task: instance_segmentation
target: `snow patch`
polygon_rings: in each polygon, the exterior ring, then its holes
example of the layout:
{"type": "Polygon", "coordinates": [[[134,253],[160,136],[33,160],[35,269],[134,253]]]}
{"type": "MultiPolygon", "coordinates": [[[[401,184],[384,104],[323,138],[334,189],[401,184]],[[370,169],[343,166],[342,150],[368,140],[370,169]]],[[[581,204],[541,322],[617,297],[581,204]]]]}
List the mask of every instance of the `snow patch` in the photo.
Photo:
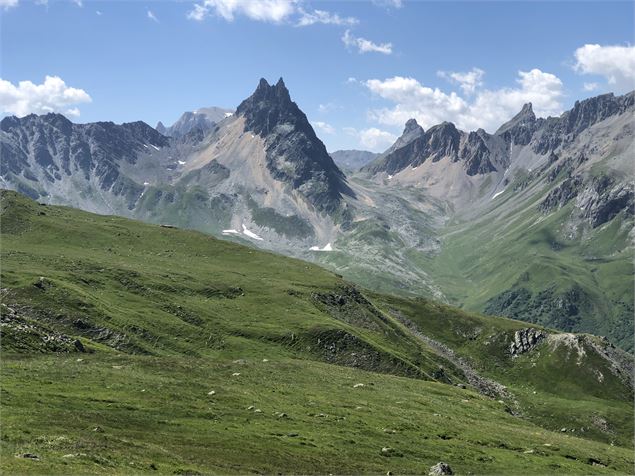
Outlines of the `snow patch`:
{"type": "Polygon", "coordinates": [[[505,190],[505,189],[502,190],[496,193],[492,196],[491,200],[493,200],[498,196],[502,194],[505,190]]]}
{"type": "Polygon", "coordinates": [[[231,116],[234,114],[231,112],[227,112],[225,113],[224,114],[224,115],[226,118],[231,116]]]}
{"type": "Polygon", "coordinates": [[[152,144],[150,144],[152,147],[158,151],[160,150],[160,148],[152,144]]]}
{"type": "Polygon", "coordinates": [[[322,248],[321,248],[318,246],[313,246],[309,249],[312,251],[321,251],[319,252],[328,251],[333,251],[331,244],[332,243],[328,243],[322,248]]]}
{"type": "Polygon", "coordinates": [[[184,165],[187,163],[184,161],[178,160],[178,164],[180,165],[184,165]]]}
{"type": "Polygon", "coordinates": [[[149,182],[143,182],[144,187],[145,186],[148,186],[149,184],[149,182]]]}
{"type": "Polygon", "coordinates": [[[393,175],[388,175],[388,180],[392,179],[393,177],[393,175]]]}
{"type": "Polygon", "coordinates": [[[145,144],[144,143],[143,147],[147,148],[149,147],[145,144]]]}
{"type": "Polygon", "coordinates": [[[243,232],[243,234],[247,236],[256,240],[263,240],[263,238],[254,233],[248,229],[247,228],[244,224],[242,224],[243,232]]]}
{"type": "Polygon", "coordinates": [[[236,234],[237,235],[241,233],[234,229],[224,229],[226,230],[222,230],[222,234],[225,235],[232,235],[236,234]]]}

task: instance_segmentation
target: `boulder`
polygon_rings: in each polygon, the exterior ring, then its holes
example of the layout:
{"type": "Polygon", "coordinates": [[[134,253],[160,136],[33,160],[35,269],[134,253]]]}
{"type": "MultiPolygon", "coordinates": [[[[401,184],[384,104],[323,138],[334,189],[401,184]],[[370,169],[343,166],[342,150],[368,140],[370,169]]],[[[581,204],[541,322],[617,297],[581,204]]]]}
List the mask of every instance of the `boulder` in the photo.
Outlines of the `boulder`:
{"type": "Polygon", "coordinates": [[[428,474],[429,476],[452,475],[454,474],[451,468],[448,464],[443,462],[440,462],[435,465],[431,467],[428,474]]]}

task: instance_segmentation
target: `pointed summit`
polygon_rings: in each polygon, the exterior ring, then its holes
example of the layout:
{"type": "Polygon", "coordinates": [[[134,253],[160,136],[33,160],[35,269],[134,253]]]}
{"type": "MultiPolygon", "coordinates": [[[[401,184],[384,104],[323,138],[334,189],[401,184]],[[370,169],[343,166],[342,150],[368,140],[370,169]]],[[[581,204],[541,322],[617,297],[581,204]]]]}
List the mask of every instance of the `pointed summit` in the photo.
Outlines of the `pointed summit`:
{"type": "Polygon", "coordinates": [[[295,109],[299,110],[295,104],[291,101],[290,94],[282,78],[281,77],[275,85],[270,85],[265,78],[261,78],[257,87],[253,94],[239,105],[236,111],[238,115],[241,115],[247,118],[251,128],[258,133],[262,127],[270,131],[272,120],[276,121],[280,118],[280,114],[284,115],[286,112],[290,112],[295,109]],[[257,124],[262,121],[266,121],[259,124],[257,124]]]}
{"type": "Polygon", "coordinates": [[[339,206],[342,194],[354,195],[346,183],[345,177],[328,154],[324,145],[315,134],[306,116],[292,99],[284,82],[282,78],[272,87],[265,79],[261,79],[255,92],[238,106],[235,114],[244,119],[244,130],[249,131],[261,137],[265,141],[267,167],[272,176],[276,179],[289,184],[300,191],[317,210],[333,213],[339,206]]]}
{"type": "Polygon", "coordinates": [[[421,127],[413,117],[406,122],[403,134],[407,134],[414,131],[424,131],[421,127]]]}
{"type": "Polygon", "coordinates": [[[424,135],[425,133],[424,129],[417,123],[416,119],[412,118],[406,122],[403,133],[391,147],[381,155],[384,156],[389,154],[401,148],[406,146],[416,139],[424,135]]]}
{"type": "Polygon", "coordinates": [[[536,117],[533,111],[532,104],[531,102],[524,104],[520,112],[516,114],[513,118],[501,126],[495,133],[495,135],[503,136],[508,140],[513,140],[514,144],[521,145],[526,145],[530,141],[535,129],[536,121],[536,117]]]}
{"type": "Polygon", "coordinates": [[[499,128],[495,133],[497,135],[501,135],[510,130],[519,126],[532,124],[536,121],[536,117],[533,111],[532,104],[533,103],[529,102],[524,104],[520,112],[519,112],[510,120],[501,126],[499,128]]]}

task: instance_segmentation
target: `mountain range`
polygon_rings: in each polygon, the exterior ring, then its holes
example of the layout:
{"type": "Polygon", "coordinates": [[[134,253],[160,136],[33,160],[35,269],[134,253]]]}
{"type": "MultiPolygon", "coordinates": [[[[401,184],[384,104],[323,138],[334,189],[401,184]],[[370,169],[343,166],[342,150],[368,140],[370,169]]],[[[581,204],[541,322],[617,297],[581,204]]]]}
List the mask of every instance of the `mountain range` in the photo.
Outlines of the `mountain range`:
{"type": "Polygon", "coordinates": [[[406,295],[422,295],[473,311],[511,317],[562,330],[600,334],[627,350],[633,350],[633,304],[632,241],[634,196],[632,182],[634,92],[619,97],[609,93],[579,102],[559,117],[536,118],[530,103],[492,135],[483,130],[464,132],[448,121],[425,130],[413,119],[406,123],[403,135],[386,151],[374,158],[364,154],[329,154],[299,107],[293,101],[282,79],[272,86],[262,78],[253,94],[232,111],[211,108],[185,114],[173,126],[153,128],[143,122],[74,124],[60,114],[3,118],[0,124],[1,184],[44,203],[68,205],[97,213],[120,215],[149,222],[198,230],[238,242],[317,262],[370,289],[406,295]]]}

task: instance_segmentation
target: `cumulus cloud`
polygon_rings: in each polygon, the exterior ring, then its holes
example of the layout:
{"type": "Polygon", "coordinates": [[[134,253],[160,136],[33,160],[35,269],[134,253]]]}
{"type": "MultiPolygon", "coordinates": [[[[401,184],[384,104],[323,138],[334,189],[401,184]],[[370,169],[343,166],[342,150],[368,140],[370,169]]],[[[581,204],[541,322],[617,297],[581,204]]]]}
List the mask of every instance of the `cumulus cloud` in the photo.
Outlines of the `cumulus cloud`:
{"type": "Polygon", "coordinates": [[[368,150],[375,152],[380,152],[385,150],[396,141],[397,136],[387,131],[379,129],[374,127],[360,130],[350,127],[344,128],[344,132],[351,136],[355,137],[362,148],[368,150]]]}
{"type": "Polygon", "coordinates": [[[360,21],[353,17],[341,17],[336,13],[332,13],[322,10],[314,10],[313,12],[309,12],[299,9],[300,17],[295,26],[303,27],[301,26],[309,26],[315,24],[327,24],[349,26],[356,25],[360,21]]]}
{"type": "Polygon", "coordinates": [[[151,20],[157,23],[159,23],[159,21],[158,19],[155,15],[151,10],[147,10],[147,17],[151,20]]]}
{"type": "Polygon", "coordinates": [[[587,44],[575,50],[574,55],[576,61],[574,65],[574,70],[580,74],[588,75],[588,74],[604,76],[610,86],[618,92],[624,92],[629,91],[635,88],[635,46],[602,46],[598,44],[587,44]]]}
{"type": "Polygon", "coordinates": [[[585,82],[583,85],[583,90],[589,92],[595,91],[595,90],[599,89],[599,84],[595,82],[587,83],[585,82]]]}
{"type": "Polygon", "coordinates": [[[71,106],[82,103],[88,103],[92,101],[91,97],[83,90],[67,86],[63,80],[56,76],[46,76],[44,82],[38,85],[30,81],[20,81],[17,86],[8,81],[0,79],[0,108],[2,112],[19,116],[24,116],[31,113],[40,114],[52,112],[59,112],[74,117],[81,115],[79,109],[71,106]]]}
{"type": "Polygon", "coordinates": [[[447,93],[438,88],[427,87],[413,78],[396,76],[385,80],[371,79],[363,83],[374,94],[393,103],[392,107],[376,109],[369,112],[370,118],[385,125],[402,126],[409,118],[416,118],[421,125],[426,128],[444,121],[451,121],[464,130],[483,128],[491,132],[518,112],[526,102],[532,102],[535,113],[539,116],[559,115],[562,111],[563,84],[557,76],[536,69],[526,72],[518,71],[517,87],[502,88],[494,90],[482,89],[477,86],[473,96],[466,98],[454,92],[447,93]]]}
{"type": "Polygon", "coordinates": [[[312,124],[319,132],[327,134],[334,134],[335,132],[335,128],[331,125],[325,122],[319,121],[313,121],[312,124]]]}
{"type": "Polygon", "coordinates": [[[346,30],[342,38],[343,43],[349,48],[356,48],[360,54],[371,52],[375,52],[385,54],[387,55],[392,54],[392,43],[385,43],[377,44],[364,38],[356,37],[351,34],[350,30],[346,30]]]}
{"type": "Polygon", "coordinates": [[[18,0],[0,0],[0,8],[7,10],[18,5],[18,0]]]}
{"type": "Polygon", "coordinates": [[[212,13],[223,18],[228,21],[233,21],[237,15],[243,15],[255,21],[270,22],[279,23],[291,16],[296,10],[296,0],[204,0],[201,4],[194,4],[194,8],[186,15],[189,19],[201,21],[212,13]]]}
{"type": "Polygon", "coordinates": [[[484,75],[484,71],[478,68],[473,68],[468,72],[452,72],[438,71],[436,75],[451,82],[459,85],[465,94],[473,94],[477,88],[483,85],[482,79],[484,75]]]}

